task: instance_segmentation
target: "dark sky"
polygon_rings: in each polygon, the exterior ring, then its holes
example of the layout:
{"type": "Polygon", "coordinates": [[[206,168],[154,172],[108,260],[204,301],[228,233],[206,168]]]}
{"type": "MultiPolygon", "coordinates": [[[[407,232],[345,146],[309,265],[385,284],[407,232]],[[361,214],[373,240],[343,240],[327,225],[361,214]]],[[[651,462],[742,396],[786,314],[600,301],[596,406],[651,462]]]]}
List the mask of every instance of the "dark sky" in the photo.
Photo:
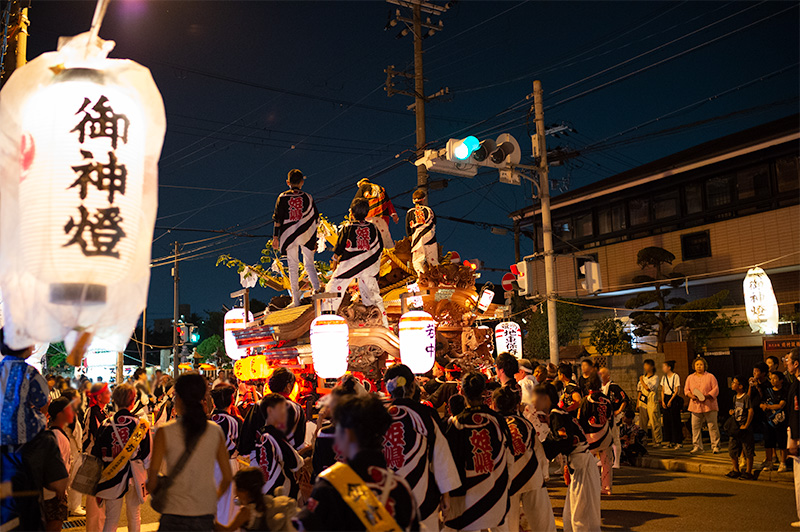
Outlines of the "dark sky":
{"type": "MultiPolygon", "coordinates": [[[[309,176],[306,189],[316,197],[323,215],[340,222],[362,176],[372,176],[393,195],[412,190],[416,182],[415,166],[399,162],[414,144],[414,121],[406,96],[387,97],[383,89],[385,66],[410,67],[413,52],[410,37],[396,39],[399,28],[383,30],[396,7],[380,2],[241,2],[112,0],[100,36],[118,43],[111,57],[130,58],[150,68],[165,101],[168,129],[161,160],[158,228],[226,229],[270,236],[272,208],[289,169],[299,167],[309,176]]],[[[438,148],[451,136],[493,137],[508,131],[520,141],[525,159],[531,155],[525,117],[534,78],[543,80],[547,123],[564,123],[578,131],[560,139],[548,138],[548,147],[582,148],[613,136],[612,140],[552,171],[552,178],[573,189],[702,142],[798,111],[798,4],[794,2],[497,2],[461,1],[441,17],[445,29],[425,41],[426,93],[449,86],[452,97],[428,104],[428,140],[438,148]],[[617,137],[619,133],[665,115],[669,116],[617,137]],[[637,137],[684,125],[668,134],[637,137]]],[[[236,272],[213,265],[219,253],[230,253],[246,261],[257,261],[266,238],[244,238],[198,232],[156,230],[152,258],[169,257],[173,240],[181,242],[191,258],[181,263],[181,301],[200,313],[233,303],[228,294],[239,288],[236,272]]],[[[430,177],[450,179],[448,189],[431,193],[431,203],[438,214],[509,227],[508,213],[530,204],[530,188],[497,183],[497,173],[486,172],[471,180],[434,174],[430,177]]],[[[58,37],[88,30],[95,3],[32,0],[29,58],[54,49],[58,37]]],[[[488,228],[439,220],[438,235],[446,250],[456,249],[465,258],[480,257],[489,267],[505,268],[514,261],[512,235],[493,235],[488,228]]],[[[169,265],[153,267],[147,320],[172,316],[172,289],[169,265]]],[[[253,296],[267,301],[275,293],[257,287],[253,296]]],[[[487,273],[483,278],[498,282],[501,273],[487,273]]],[[[409,206],[410,192],[394,201],[409,206]]],[[[391,226],[396,238],[402,236],[401,225],[391,226]]]]}

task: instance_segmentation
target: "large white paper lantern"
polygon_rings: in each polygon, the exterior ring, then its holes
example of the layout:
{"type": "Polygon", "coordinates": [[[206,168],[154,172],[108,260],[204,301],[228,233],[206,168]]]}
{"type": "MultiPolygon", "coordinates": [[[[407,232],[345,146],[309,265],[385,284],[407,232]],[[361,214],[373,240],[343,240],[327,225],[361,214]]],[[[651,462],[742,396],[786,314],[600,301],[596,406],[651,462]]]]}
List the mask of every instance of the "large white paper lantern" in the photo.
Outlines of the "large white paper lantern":
{"type": "Polygon", "coordinates": [[[763,334],[777,334],[779,322],[779,311],[777,301],[769,277],[759,266],[748,270],[743,285],[747,319],[751,327],[752,332],[763,334]]]}
{"type": "Polygon", "coordinates": [[[245,310],[241,308],[235,308],[230,310],[225,314],[224,321],[224,344],[226,353],[232,360],[238,360],[247,355],[247,349],[238,347],[233,331],[244,329],[247,322],[252,322],[254,318],[252,313],[249,313],[248,320],[245,320],[245,310]]]}
{"type": "Polygon", "coordinates": [[[338,378],[345,374],[348,368],[349,348],[349,328],[346,321],[341,316],[329,314],[317,317],[312,323],[310,329],[310,339],[313,363],[316,374],[321,378],[326,379],[338,378]]]}
{"type": "Polygon", "coordinates": [[[399,324],[400,355],[402,363],[410,368],[414,374],[424,374],[432,368],[435,360],[436,350],[436,324],[431,315],[423,311],[410,311],[402,315],[399,324]]]}
{"type": "Polygon", "coordinates": [[[14,348],[41,342],[61,341],[70,330],[86,331],[111,344],[112,350],[123,350],[146,302],[150,271],[150,252],[157,205],[157,166],[165,130],[163,102],[148,70],[132,61],[106,58],[115,43],[98,39],[89,44],[89,33],[59,40],[59,50],[41,55],[14,72],[0,94],[0,283],[3,287],[8,321],[7,340],[14,348]]]}
{"type": "Polygon", "coordinates": [[[504,352],[511,354],[518,359],[522,359],[522,334],[520,326],[514,322],[500,322],[495,329],[495,341],[498,355],[504,352]]]}

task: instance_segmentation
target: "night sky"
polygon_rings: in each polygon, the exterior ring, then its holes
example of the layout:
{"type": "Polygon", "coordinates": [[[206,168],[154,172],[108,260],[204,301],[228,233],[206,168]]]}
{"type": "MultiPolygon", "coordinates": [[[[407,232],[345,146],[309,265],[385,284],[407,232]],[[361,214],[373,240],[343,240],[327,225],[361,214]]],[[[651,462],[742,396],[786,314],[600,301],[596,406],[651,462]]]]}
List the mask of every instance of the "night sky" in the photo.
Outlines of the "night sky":
{"type": "MultiPolygon", "coordinates": [[[[340,222],[362,176],[375,176],[399,205],[409,206],[417,169],[405,161],[414,145],[414,119],[406,96],[387,97],[383,89],[386,66],[412,70],[412,37],[395,38],[401,28],[384,30],[396,7],[380,2],[241,2],[112,0],[99,36],[116,41],[112,57],[132,59],[150,68],[165,101],[168,128],[160,166],[160,199],[152,258],[170,257],[172,241],[179,240],[190,258],[181,263],[181,300],[198,313],[234,304],[228,294],[240,287],[236,271],[214,265],[218,255],[225,252],[254,263],[272,229],[270,224],[275,198],[284,189],[287,170],[298,167],[308,176],[306,189],[316,197],[323,215],[340,222]],[[253,238],[169,229],[227,230],[261,236],[253,238]]],[[[798,111],[798,4],[794,2],[493,2],[461,1],[441,17],[445,29],[424,41],[427,95],[449,86],[450,97],[428,104],[427,135],[432,147],[442,147],[448,138],[472,134],[484,138],[512,132],[523,147],[523,163],[531,158],[526,119],[533,79],[543,80],[547,124],[565,124],[575,130],[566,137],[548,139],[548,147],[582,148],[604,141],[550,174],[562,189],[573,189],[702,142],[798,111]]],[[[446,250],[458,250],[463,258],[481,257],[489,267],[506,268],[514,261],[513,236],[492,234],[487,226],[510,227],[508,213],[530,204],[530,188],[497,183],[497,173],[485,172],[470,180],[431,173],[431,179],[449,179],[449,187],[431,194],[430,204],[438,214],[475,220],[481,227],[439,220],[438,237],[446,250]]],[[[95,2],[32,1],[28,59],[56,48],[57,37],[88,31],[95,2]]],[[[153,267],[147,320],[172,317],[172,279],[169,265],[153,267]]],[[[256,287],[252,296],[266,301],[276,293],[256,287]]],[[[402,224],[390,226],[396,239],[402,237],[402,224]]],[[[502,274],[489,272],[483,278],[497,282],[502,274]]],[[[329,260],[330,251],[316,257],[329,260]]]]}

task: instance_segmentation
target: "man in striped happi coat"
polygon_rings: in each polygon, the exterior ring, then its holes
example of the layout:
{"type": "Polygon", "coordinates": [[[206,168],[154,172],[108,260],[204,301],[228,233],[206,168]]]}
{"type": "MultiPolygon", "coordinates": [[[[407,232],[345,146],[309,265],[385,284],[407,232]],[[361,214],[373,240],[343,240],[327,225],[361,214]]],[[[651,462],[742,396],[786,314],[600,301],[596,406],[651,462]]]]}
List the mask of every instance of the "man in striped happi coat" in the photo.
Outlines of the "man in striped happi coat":
{"type": "Polygon", "coordinates": [[[281,255],[287,256],[292,299],[291,308],[300,304],[299,276],[299,256],[302,252],[304,265],[310,282],[314,290],[318,291],[320,286],[314,260],[319,212],[311,195],[301,190],[306,178],[299,169],[292,169],[288,175],[287,184],[290,188],[278,197],[274,212],[273,249],[278,250],[281,255]]]}
{"type": "Polygon", "coordinates": [[[508,529],[512,531],[518,530],[521,503],[531,530],[554,532],[556,529],[552,507],[544,481],[543,471],[548,465],[546,461],[540,463],[535,452],[536,445],[542,446],[537,438],[533,425],[518,413],[520,404],[519,397],[513,388],[505,386],[495,390],[492,397],[494,410],[503,415],[508,426],[513,462],[510,467],[511,482],[509,487],[510,507],[507,519],[508,529]]]}
{"type": "Polygon", "coordinates": [[[368,210],[365,216],[366,221],[373,223],[376,227],[381,237],[384,248],[394,248],[394,242],[389,231],[388,220],[390,218],[398,224],[399,218],[391,201],[387,196],[385,188],[379,185],[371,183],[366,177],[357,182],[358,190],[354,199],[363,199],[368,202],[368,210]]]}
{"type": "Polygon", "coordinates": [[[380,259],[384,247],[375,225],[365,220],[369,209],[369,203],[363,199],[356,199],[351,203],[350,214],[354,221],[344,226],[339,236],[332,261],[335,266],[333,274],[326,288],[326,292],[335,292],[340,295],[333,300],[333,308],[337,310],[352,279],[357,279],[362,302],[366,306],[377,306],[381,314],[383,325],[388,328],[387,317],[377,280],[380,267],[380,259]]]}
{"type": "Polygon", "coordinates": [[[438,246],[436,238],[436,218],[432,209],[424,204],[427,196],[425,189],[417,189],[412,196],[414,208],[408,211],[406,218],[406,235],[411,238],[412,266],[419,276],[424,272],[424,266],[426,262],[431,267],[438,265],[438,246]]]}
{"type": "Polygon", "coordinates": [[[419,508],[423,529],[438,530],[440,501],[444,508],[449,507],[449,493],[462,485],[450,448],[439,424],[439,417],[435,410],[419,402],[419,392],[414,375],[406,365],[396,364],[385,371],[384,380],[391,399],[387,406],[392,422],[383,439],[383,453],[388,467],[410,484],[419,508]]]}
{"type": "Polygon", "coordinates": [[[258,431],[255,449],[250,455],[251,465],[260,468],[264,476],[265,482],[263,489],[264,494],[274,495],[276,487],[283,487],[283,494],[296,499],[299,492],[299,484],[294,473],[303,467],[303,459],[286,440],[283,432],[279,427],[286,424],[287,400],[279,394],[272,393],[262,398],[262,405],[266,412],[266,425],[258,431]]]}
{"type": "Polygon", "coordinates": [[[601,492],[606,495],[611,495],[613,476],[613,453],[611,447],[613,440],[613,431],[614,415],[613,406],[610,399],[601,392],[601,380],[595,373],[587,379],[586,386],[589,393],[583,400],[579,410],[578,419],[586,436],[590,451],[597,457],[601,464],[601,492]]]}
{"type": "Polygon", "coordinates": [[[462,393],[467,401],[467,408],[456,416],[449,418],[445,433],[461,478],[462,487],[451,493],[449,509],[445,513],[445,526],[447,530],[474,531],[490,528],[501,531],[508,530],[506,519],[509,508],[510,465],[513,461],[510,451],[510,438],[505,419],[485,405],[483,395],[487,385],[485,376],[476,372],[469,372],[462,378],[462,393]]]}

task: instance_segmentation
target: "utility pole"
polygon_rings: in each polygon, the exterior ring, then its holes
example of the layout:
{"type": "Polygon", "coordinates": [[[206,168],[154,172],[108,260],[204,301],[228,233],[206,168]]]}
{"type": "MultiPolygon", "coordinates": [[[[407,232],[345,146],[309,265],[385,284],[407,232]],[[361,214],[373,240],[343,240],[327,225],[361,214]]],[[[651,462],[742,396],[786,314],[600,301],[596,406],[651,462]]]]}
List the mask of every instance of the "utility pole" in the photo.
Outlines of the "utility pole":
{"type": "Polygon", "coordinates": [[[178,375],[179,355],[178,320],[179,322],[179,286],[178,263],[179,244],[176,240],[174,243],[174,262],[172,271],[174,287],[174,302],[173,325],[173,379],[177,379],[178,375]]]}
{"type": "MultiPolygon", "coordinates": [[[[0,58],[0,72],[3,74],[0,77],[0,86],[5,83],[13,72],[25,64],[27,60],[27,42],[29,21],[28,16],[28,11],[30,4],[30,0],[9,0],[10,4],[7,5],[9,15],[7,27],[5,29],[7,37],[7,46],[5,50],[5,56],[0,58]]],[[[7,20],[0,20],[4,26],[7,20]]]]}
{"type": "MultiPolygon", "coordinates": [[[[388,23],[386,30],[401,23],[406,26],[396,37],[401,38],[409,33],[413,33],[414,55],[414,75],[408,73],[395,71],[393,65],[384,70],[388,74],[385,89],[389,98],[395,94],[402,94],[414,98],[414,103],[408,106],[409,111],[413,106],[416,122],[416,151],[417,157],[421,157],[426,147],[425,103],[450,92],[448,87],[430,96],[425,96],[424,88],[423,61],[423,51],[422,40],[443,29],[442,21],[437,24],[433,24],[428,16],[423,22],[422,13],[439,16],[449,9],[449,5],[440,6],[425,0],[387,0],[388,3],[411,9],[411,18],[402,16],[400,9],[396,9],[396,17],[388,23]],[[413,90],[407,90],[395,89],[393,79],[396,75],[413,81],[413,90]],[[424,35],[423,29],[427,30],[424,35]]],[[[424,165],[418,165],[417,170],[417,187],[427,191],[428,185],[428,171],[424,165]]]]}
{"type": "Polygon", "coordinates": [[[541,204],[545,274],[550,362],[556,366],[559,362],[559,353],[556,306],[556,292],[554,278],[554,257],[550,205],[549,172],[545,138],[546,134],[543,111],[543,92],[540,80],[534,80],[533,85],[534,111],[536,133],[532,139],[534,157],[538,159],[539,195],[541,204]]]}
{"type": "Polygon", "coordinates": [[[146,338],[146,313],[147,307],[145,306],[143,313],[143,317],[142,321],[143,325],[142,330],[142,368],[146,368],[146,355],[147,351],[146,338]]]}

